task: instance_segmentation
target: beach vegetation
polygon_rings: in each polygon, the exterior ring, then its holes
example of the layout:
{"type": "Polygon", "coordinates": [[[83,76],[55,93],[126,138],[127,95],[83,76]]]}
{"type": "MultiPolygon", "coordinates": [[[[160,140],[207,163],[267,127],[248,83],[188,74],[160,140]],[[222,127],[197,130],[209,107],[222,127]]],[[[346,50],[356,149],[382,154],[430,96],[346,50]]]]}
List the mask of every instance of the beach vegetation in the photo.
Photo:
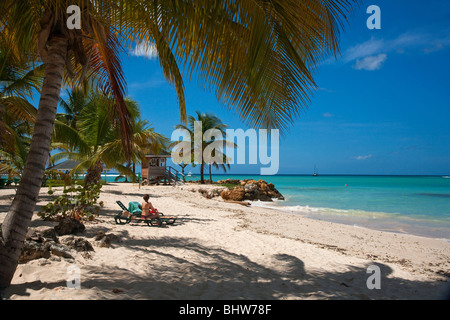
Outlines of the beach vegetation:
{"type": "Polygon", "coordinates": [[[53,198],[46,205],[42,206],[40,211],[38,212],[38,216],[45,220],[60,221],[64,218],[69,217],[79,220],[84,218],[92,221],[98,214],[100,209],[104,205],[102,201],[98,202],[97,201],[100,195],[101,185],[100,183],[98,184],[90,184],[87,188],[80,185],[65,186],[62,195],[54,196],[54,190],[49,186],[48,194],[53,198]]]}
{"type": "Polygon", "coordinates": [[[226,187],[229,189],[233,189],[235,187],[240,186],[240,183],[216,183],[221,186],[226,187]]]}

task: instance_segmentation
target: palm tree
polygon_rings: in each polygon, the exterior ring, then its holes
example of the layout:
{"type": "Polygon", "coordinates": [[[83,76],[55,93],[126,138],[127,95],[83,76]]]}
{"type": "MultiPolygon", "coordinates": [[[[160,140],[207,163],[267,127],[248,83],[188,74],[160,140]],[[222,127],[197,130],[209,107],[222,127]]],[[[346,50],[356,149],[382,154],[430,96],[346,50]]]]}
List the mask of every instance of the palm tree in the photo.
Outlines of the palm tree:
{"type": "MultiPolygon", "coordinates": [[[[77,159],[80,163],[71,171],[86,170],[85,185],[99,183],[104,166],[116,170],[123,175],[134,177],[134,163],[143,158],[149,149],[155,149],[167,143],[168,139],[156,132],[150,126],[147,121],[141,119],[138,104],[130,99],[124,99],[132,120],[132,139],[131,143],[132,149],[131,157],[127,158],[122,147],[122,142],[120,132],[117,128],[119,124],[114,121],[109,111],[115,100],[98,92],[91,92],[86,99],[78,98],[84,102],[78,113],[77,121],[71,126],[58,121],[55,126],[55,132],[52,140],[55,145],[65,150],[52,156],[53,161],[65,158],[77,159]]],[[[70,97],[67,103],[69,105],[73,104],[70,97]]],[[[77,95],[72,93],[68,96],[74,97],[77,95]]],[[[64,114],[60,114],[61,118],[66,118],[64,114]]]]}
{"type": "MultiPolygon", "coordinates": [[[[192,152],[191,153],[191,158],[189,162],[185,162],[182,160],[180,161],[176,159],[172,158],[172,161],[179,166],[180,166],[182,175],[183,182],[186,182],[185,168],[189,165],[191,165],[194,167],[195,167],[194,158],[192,152]]],[[[175,142],[171,144],[170,143],[169,148],[173,148],[179,142],[175,142]]],[[[180,157],[183,158],[183,150],[178,150],[179,152],[180,157]]]]}
{"type": "Polygon", "coordinates": [[[179,103],[182,123],[186,121],[183,82],[178,64],[182,64],[188,77],[197,76],[201,85],[209,89],[215,88],[218,99],[253,126],[285,129],[306,105],[315,85],[312,72],[317,63],[331,52],[336,53],[339,29],[354,3],[348,0],[272,1],[200,1],[80,0],[2,0],[0,4],[0,23],[1,37],[9,40],[24,56],[38,59],[35,63],[43,62],[45,71],[34,131],[22,181],[3,224],[0,242],[0,287],[8,286],[14,273],[28,226],[32,216],[47,161],[60,90],[64,79],[71,83],[84,83],[90,79],[100,84],[107,94],[113,95],[116,100],[114,107],[115,115],[121,124],[123,147],[128,156],[131,152],[131,129],[130,118],[124,101],[125,83],[119,59],[120,40],[131,48],[139,43],[155,46],[163,73],[174,85],[179,103]],[[77,5],[81,10],[81,29],[68,29],[66,23],[69,16],[66,12],[68,5],[77,5]]]}
{"type": "MultiPolygon", "coordinates": [[[[230,164],[228,163],[228,159],[224,153],[222,156],[222,161],[219,163],[215,162],[209,163],[209,171],[210,183],[213,183],[212,177],[212,173],[211,171],[212,167],[216,167],[214,168],[219,169],[221,168],[225,173],[230,167],[230,164]]],[[[213,150],[213,153],[215,152],[215,150],[213,150]]],[[[214,153],[213,156],[214,157],[215,155],[214,153]]]]}
{"type": "MultiPolygon", "coordinates": [[[[201,153],[200,168],[201,184],[205,184],[204,175],[204,169],[205,165],[210,165],[210,180],[211,178],[211,166],[214,165],[217,169],[219,166],[226,170],[226,157],[219,148],[214,148],[212,144],[217,140],[210,138],[205,138],[208,140],[204,140],[205,134],[208,130],[216,130],[223,138],[226,134],[225,129],[228,125],[223,124],[221,120],[213,114],[207,113],[201,113],[200,111],[196,111],[196,118],[192,116],[189,116],[188,121],[188,126],[181,124],[176,125],[175,128],[185,130],[190,135],[191,145],[191,157],[195,160],[195,153],[201,153]],[[195,130],[196,122],[201,122],[201,142],[195,142],[195,130]],[[208,147],[211,153],[210,156],[205,151],[208,147]],[[215,161],[216,158],[220,158],[220,161],[215,161]],[[207,156],[205,158],[205,152],[207,156]]],[[[180,145],[178,145],[178,141],[174,141],[169,147],[174,149],[175,152],[184,152],[184,150],[180,150],[180,145]]],[[[219,141],[223,147],[224,146],[228,145],[236,148],[236,143],[222,139],[219,141]]]]}
{"type": "Polygon", "coordinates": [[[75,129],[76,129],[76,124],[79,116],[81,112],[85,106],[89,101],[89,95],[80,88],[76,88],[68,89],[66,91],[67,96],[68,96],[66,100],[60,98],[60,105],[65,112],[56,115],[56,120],[62,121],[64,123],[75,129]]]}

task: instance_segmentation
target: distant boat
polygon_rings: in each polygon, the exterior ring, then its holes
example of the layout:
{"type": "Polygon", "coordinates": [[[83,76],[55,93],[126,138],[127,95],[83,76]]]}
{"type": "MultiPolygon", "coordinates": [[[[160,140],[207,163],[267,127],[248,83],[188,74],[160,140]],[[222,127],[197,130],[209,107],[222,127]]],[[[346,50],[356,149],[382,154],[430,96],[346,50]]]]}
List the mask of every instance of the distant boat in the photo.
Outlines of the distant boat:
{"type": "Polygon", "coordinates": [[[316,171],[316,166],[314,166],[314,171],[313,176],[318,176],[317,169],[316,171]]]}
{"type": "Polygon", "coordinates": [[[192,175],[192,172],[191,171],[186,175],[189,177],[193,176],[192,175]]]}

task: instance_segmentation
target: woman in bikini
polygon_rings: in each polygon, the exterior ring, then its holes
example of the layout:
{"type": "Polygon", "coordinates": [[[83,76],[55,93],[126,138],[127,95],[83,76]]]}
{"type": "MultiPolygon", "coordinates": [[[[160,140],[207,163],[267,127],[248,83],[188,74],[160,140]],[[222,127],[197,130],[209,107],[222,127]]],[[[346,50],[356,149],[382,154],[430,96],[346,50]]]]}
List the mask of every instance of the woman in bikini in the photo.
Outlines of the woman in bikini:
{"type": "Polygon", "coordinates": [[[144,201],[141,206],[142,212],[142,217],[146,219],[149,219],[160,218],[160,216],[158,212],[148,200],[149,200],[149,195],[147,194],[143,196],[144,201]]]}

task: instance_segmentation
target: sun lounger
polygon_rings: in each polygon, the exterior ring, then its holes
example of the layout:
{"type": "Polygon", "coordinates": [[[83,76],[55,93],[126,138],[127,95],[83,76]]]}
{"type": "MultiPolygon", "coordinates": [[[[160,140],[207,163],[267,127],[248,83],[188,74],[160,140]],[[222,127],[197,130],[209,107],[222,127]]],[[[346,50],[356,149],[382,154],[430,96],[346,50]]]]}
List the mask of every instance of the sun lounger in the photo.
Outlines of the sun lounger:
{"type": "MultiPolygon", "coordinates": [[[[136,202],[132,201],[134,202],[129,202],[128,208],[128,212],[129,212],[134,215],[141,217],[142,209],[141,211],[139,202],[136,202]]],[[[158,213],[160,216],[160,218],[164,223],[169,224],[174,224],[176,217],[169,217],[164,215],[164,213],[158,211],[158,213]]]]}
{"type": "Polygon", "coordinates": [[[116,224],[126,224],[131,222],[132,220],[137,221],[144,221],[149,226],[161,226],[163,223],[168,224],[174,224],[177,217],[166,217],[163,213],[159,212],[160,218],[148,218],[142,217],[142,212],[139,208],[139,202],[130,202],[128,208],[120,201],[115,202],[120,206],[123,211],[127,211],[130,215],[128,217],[124,215],[120,212],[119,214],[114,217],[116,224]]]}

